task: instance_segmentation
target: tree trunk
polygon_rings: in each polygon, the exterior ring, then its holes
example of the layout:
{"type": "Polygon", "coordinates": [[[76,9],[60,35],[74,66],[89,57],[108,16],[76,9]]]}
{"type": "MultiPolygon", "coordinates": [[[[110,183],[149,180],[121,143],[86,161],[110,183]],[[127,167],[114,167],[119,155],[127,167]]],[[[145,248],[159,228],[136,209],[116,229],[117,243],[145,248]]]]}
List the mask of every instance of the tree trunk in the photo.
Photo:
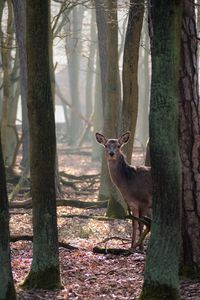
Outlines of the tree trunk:
{"type": "Polygon", "coordinates": [[[128,130],[131,132],[130,140],[128,144],[124,147],[124,153],[126,154],[128,163],[132,163],[131,162],[136,125],[138,110],[138,65],[139,57],[140,39],[142,27],[144,11],[144,1],[142,0],[136,2],[135,0],[130,0],[129,16],[124,47],[123,68],[122,78],[123,82],[123,102],[122,106],[121,129],[121,133],[122,133],[128,130]]]}
{"type": "Polygon", "coordinates": [[[34,288],[53,289],[61,287],[59,266],[56,206],[55,181],[55,159],[56,149],[55,126],[53,102],[51,87],[49,55],[50,8],[49,0],[38,1],[26,1],[27,34],[26,39],[27,55],[28,77],[28,113],[30,132],[30,160],[31,186],[33,206],[33,231],[34,235],[33,246],[33,258],[30,271],[23,285],[24,288],[30,289],[34,288]]]}
{"type": "MultiPolygon", "coordinates": [[[[99,50],[101,74],[102,88],[103,115],[104,119],[103,130],[104,135],[109,138],[118,138],[119,123],[115,120],[119,120],[120,115],[121,101],[119,78],[118,53],[118,32],[117,9],[116,1],[111,1],[107,0],[105,1],[96,1],[96,15],[98,31],[99,50]],[[107,26],[105,27],[104,21],[106,21],[107,26]]],[[[125,205],[118,192],[111,181],[105,157],[103,156],[101,171],[101,179],[99,195],[99,200],[105,200],[109,199],[109,202],[107,212],[107,216],[112,217],[124,217],[126,213],[125,210],[125,205]]]]}
{"type": "MultiPolygon", "coordinates": [[[[72,12],[72,18],[71,22],[72,32],[72,36],[67,39],[67,45],[66,45],[68,53],[68,58],[69,64],[68,68],[69,76],[69,80],[71,99],[71,104],[77,111],[81,111],[80,99],[79,88],[79,69],[80,71],[79,44],[80,44],[79,39],[81,35],[82,22],[83,18],[83,8],[80,6],[74,6],[72,12]]],[[[76,145],[78,139],[80,134],[81,124],[80,118],[71,113],[70,124],[70,142],[72,145],[76,145]]]]}
{"type": "MultiPolygon", "coordinates": [[[[99,58],[99,52],[97,48],[96,61],[96,65],[95,84],[95,92],[94,115],[94,133],[97,132],[102,132],[103,124],[103,113],[102,96],[100,71],[99,58]]],[[[96,141],[96,139],[94,135],[93,134],[92,141],[92,160],[99,160],[100,162],[102,155],[102,149],[96,141]]]]}
{"type": "Polygon", "coordinates": [[[21,97],[22,117],[22,133],[23,137],[22,142],[22,157],[21,166],[25,168],[29,167],[29,131],[28,117],[27,108],[27,72],[26,49],[25,41],[26,33],[26,0],[12,0],[13,3],[14,13],[15,29],[17,42],[19,49],[20,74],[21,97]]]}
{"type": "Polygon", "coordinates": [[[1,29],[1,46],[2,44],[1,50],[3,73],[3,84],[2,82],[3,90],[3,96],[2,115],[1,124],[2,130],[1,134],[2,142],[2,147],[4,156],[5,166],[10,167],[13,160],[14,150],[17,143],[16,139],[16,135],[12,127],[15,126],[16,115],[17,109],[17,102],[18,98],[12,97],[11,92],[11,88],[14,88],[15,84],[11,81],[12,63],[11,53],[13,42],[13,14],[11,0],[7,1],[8,13],[7,19],[6,36],[1,29]]]}
{"type": "Polygon", "coordinates": [[[9,242],[10,244],[9,223],[9,216],[8,199],[7,195],[6,186],[5,169],[4,164],[1,143],[1,135],[0,137],[0,264],[1,268],[0,275],[0,300],[13,300],[17,299],[13,279],[11,267],[10,254],[10,247],[9,242]]]}
{"type": "Polygon", "coordinates": [[[143,149],[145,149],[149,138],[149,113],[150,91],[150,55],[150,48],[148,28],[147,15],[147,8],[143,19],[142,42],[142,46],[140,46],[140,55],[138,72],[139,92],[139,98],[138,113],[135,136],[139,140],[141,144],[143,149]]]}
{"type": "Polygon", "coordinates": [[[96,36],[97,36],[95,28],[96,22],[95,18],[95,14],[94,10],[91,10],[90,32],[90,36],[89,55],[87,68],[86,83],[86,103],[85,101],[86,109],[86,118],[89,119],[93,111],[93,107],[94,89],[94,84],[93,84],[95,76],[94,77],[95,72],[94,67],[95,56],[96,48],[96,36]]]}
{"type": "Polygon", "coordinates": [[[179,259],[181,228],[181,175],[179,154],[178,147],[178,78],[180,62],[179,57],[180,50],[182,1],[172,0],[166,2],[165,0],[154,0],[151,7],[153,32],[152,49],[152,79],[151,92],[150,115],[150,150],[152,170],[153,190],[153,217],[151,229],[151,236],[147,252],[147,256],[143,289],[140,299],[145,300],[167,299],[174,300],[180,299],[179,292],[179,279],[178,275],[179,267],[179,259]]]}
{"type": "Polygon", "coordinates": [[[107,6],[107,0],[95,0],[96,15],[97,29],[98,37],[99,57],[101,81],[102,96],[103,112],[103,116],[105,112],[106,95],[107,85],[107,78],[108,74],[107,70],[108,62],[108,53],[107,32],[107,25],[108,27],[107,20],[108,16],[107,15],[107,10],[105,9],[107,6]]]}
{"type": "Polygon", "coordinates": [[[200,275],[200,209],[200,196],[199,192],[200,188],[200,182],[199,180],[200,172],[200,107],[198,89],[199,91],[198,81],[197,58],[197,47],[195,13],[194,3],[188,0],[184,0],[181,48],[181,60],[180,83],[180,100],[179,105],[180,113],[179,118],[180,146],[180,150],[183,168],[182,167],[183,177],[182,188],[183,192],[182,197],[183,208],[182,229],[182,236],[183,242],[181,262],[181,272],[186,276],[196,277],[200,275]]]}

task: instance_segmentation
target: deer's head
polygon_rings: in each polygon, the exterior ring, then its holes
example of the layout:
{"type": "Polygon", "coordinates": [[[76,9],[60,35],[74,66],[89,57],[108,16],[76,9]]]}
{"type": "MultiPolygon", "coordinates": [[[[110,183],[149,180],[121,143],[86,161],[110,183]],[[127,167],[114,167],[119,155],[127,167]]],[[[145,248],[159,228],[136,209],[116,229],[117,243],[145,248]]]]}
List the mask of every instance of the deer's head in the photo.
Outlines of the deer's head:
{"type": "Polygon", "coordinates": [[[116,160],[120,152],[121,147],[128,142],[130,136],[130,132],[128,131],[120,136],[118,139],[108,139],[103,135],[99,133],[96,133],[96,138],[97,142],[103,145],[105,149],[106,156],[108,160],[116,160]]]}

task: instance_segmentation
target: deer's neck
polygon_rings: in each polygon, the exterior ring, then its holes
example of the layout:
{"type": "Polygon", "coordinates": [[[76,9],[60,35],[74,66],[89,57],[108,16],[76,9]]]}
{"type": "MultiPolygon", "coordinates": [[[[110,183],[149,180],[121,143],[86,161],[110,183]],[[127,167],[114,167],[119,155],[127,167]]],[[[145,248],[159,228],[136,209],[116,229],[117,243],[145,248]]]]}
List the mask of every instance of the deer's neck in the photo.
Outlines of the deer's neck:
{"type": "Polygon", "coordinates": [[[108,165],[111,177],[114,183],[118,185],[123,179],[127,180],[131,179],[132,176],[134,176],[134,168],[128,165],[128,164],[126,161],[125,156],[121,153],[120,153],[116,160],[112,160],[108,161],[108,165]]]}

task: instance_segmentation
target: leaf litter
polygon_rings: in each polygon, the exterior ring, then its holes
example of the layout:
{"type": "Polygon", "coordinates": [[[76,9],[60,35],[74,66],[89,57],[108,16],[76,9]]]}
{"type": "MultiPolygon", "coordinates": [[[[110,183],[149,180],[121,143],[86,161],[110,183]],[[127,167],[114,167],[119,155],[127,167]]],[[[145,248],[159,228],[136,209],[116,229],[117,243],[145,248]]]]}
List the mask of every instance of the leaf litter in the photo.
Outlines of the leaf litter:
{"type": "MultiPolygon", "coordinates": [[[[63,217],[63,215],[82,215],[91,216],[96,215],[101,216],[105,215],[105,209],[81,209],[69,207],[57,207],[59,240],[70,244],[80,249],[75,251],[70,251],[61,247],[59,249],[61,275],[64,289],[55,291],[39,290],[23,291],[19,286],[29,272],[32,258],[32,242],[20,241],[11,244],[11,252],[13,276],[17,291],[19,300],[40,300],[44,299],[55,300],[104,300],[136,300],[141,291],[143,282],[147,242],[145,242],[145,252],[136,251],[132,254],[128,256],[96,254],[92,252],[93,247],[105,240],[104,247],[129,248],[131,244],[126,241],[131,241],[131,222],[126,220],[100,221],[92,219],[68,218],[63,217]],[[122,242],[124,238],[126,242],[122,242]]],[[[74,175],[89,174],[97,174],[101,168],[98,162],[92,162],[90,156],[80,155],[65,155],[63,150],[59,160],[60,171],[74,175]]],[[[27,234],[32,235],[32,213],[31,209],[16,209],[11,211],[10,225],[11,235],[18,235],[27,234]]],[[[91,201],[97,201],[99,184],[96,180],[87,194],[80,191],[87,191],[87,184],[79,182],[77,185],[79,192],[71,187],[62,185],[63,194],[63,198],[67,198],[91,201]]],[[[182,278],[180,290],[182,300],[200,300],[200,281],[182,278]]],[[[141,164],[143,159],[143,153],[137,152],[134,156],[134,163],[141,164]]],[[[18,200],[23,200],[23,195],[20,194],[18,200]]],[[[9,183],[9,191],[13,186],[9,183]]]]}

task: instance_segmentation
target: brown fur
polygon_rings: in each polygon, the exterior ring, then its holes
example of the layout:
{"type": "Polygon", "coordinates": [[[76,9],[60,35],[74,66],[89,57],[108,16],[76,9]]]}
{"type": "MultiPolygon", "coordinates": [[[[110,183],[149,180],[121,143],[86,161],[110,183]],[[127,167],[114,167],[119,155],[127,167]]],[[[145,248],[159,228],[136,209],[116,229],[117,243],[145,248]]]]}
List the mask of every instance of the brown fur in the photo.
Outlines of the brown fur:
{"type": "MultiPolygon", "coordinates": [[[[132,166],[127,163],[125,157],[121,151],[121,147],[128,142],[130,134],[131,133],[127,132],[118,139],[107,139],[102,135],[97,132],[96,137],[97,141],[105,147],[106,156],[110,175],[113,182],[118,189],[122,195],[128,206],[130,211],[133,216],[138,217],[149,215],[151,207],[152,201],[152,188],[151,171],[149,167],[141,166],[132,166]]],[[[132,242],[131,246],[133,249],[135,244],[136,238],[136,232],[138,224],[137,220],[133,220],[133,227],[132,242]]],[[[139,224],[140,237],[141,236],[143,228],[142,224],[139,224]]]]}

